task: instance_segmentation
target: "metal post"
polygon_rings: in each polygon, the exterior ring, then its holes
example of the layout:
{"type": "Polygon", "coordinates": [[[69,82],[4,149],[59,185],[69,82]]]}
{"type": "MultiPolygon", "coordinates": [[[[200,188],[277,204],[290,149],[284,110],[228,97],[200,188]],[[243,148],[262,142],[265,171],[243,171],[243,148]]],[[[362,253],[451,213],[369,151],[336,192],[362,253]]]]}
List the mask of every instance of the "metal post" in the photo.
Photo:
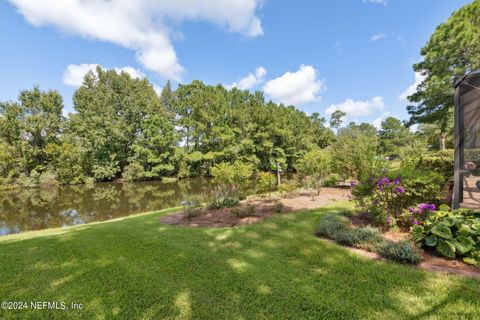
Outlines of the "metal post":
{"type": "Polygon", "coordinates": [[[455,136],[454,167],[454,185],[452,207],[454,209],[460,208],[460,204],[463,200],[463,173],[462,175],[464,160],[464,128],[463,109],[461,105],[460,97],[461,83],[463,79],[456,83],[454,101],[455,99],[455,109],[454,113],[455,121],[455,126],[454,132],[455,136]]]}

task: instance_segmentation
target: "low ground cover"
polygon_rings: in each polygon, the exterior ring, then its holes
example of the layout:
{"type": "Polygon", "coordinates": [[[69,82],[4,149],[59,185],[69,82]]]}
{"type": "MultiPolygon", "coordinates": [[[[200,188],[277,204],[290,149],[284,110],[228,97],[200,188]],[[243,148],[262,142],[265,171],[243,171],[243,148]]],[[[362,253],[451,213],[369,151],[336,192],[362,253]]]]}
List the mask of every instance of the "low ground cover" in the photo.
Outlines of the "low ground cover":
{"type": "Polygon", "coordinates": [[[10,301],[62,301],[83,303],[83,310],[0,310],[0,318],[11,319],[175,319],[397,319],[413,318],[420,319],[476,319],[480,313],[480,282],[473,279],[427,272],[405,265],[384,261],[374,261],[351,253],[341,246],[324,241],[313,234],[322,216],[351,208],[349,204],[343,204],[295,214],[276,216],[255,225],[232,228],[183,228],[159,224],[159,218],[169,213],[165,211],[108,222],[62,229],[54,229],[9,236],[0,239],[0,297],[10,301]]]}

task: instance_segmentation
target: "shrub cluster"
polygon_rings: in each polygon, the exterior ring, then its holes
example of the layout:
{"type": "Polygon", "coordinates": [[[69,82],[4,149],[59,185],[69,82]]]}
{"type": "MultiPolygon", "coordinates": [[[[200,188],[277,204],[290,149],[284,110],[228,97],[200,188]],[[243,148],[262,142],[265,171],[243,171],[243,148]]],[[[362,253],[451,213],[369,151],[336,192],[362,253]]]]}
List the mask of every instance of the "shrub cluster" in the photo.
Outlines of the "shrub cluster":
{"type": "Polygon", "coordinates": [[[407,241],[395,242],[385,239],[377,228],[368,227],[355,228],[351,227],[348,218],[341,214],[326,214],[320,221],[318,228],[317,234],[331,239],[339,243],[375,252],[388,259],[397,261],[403,263],[418,264],[421,260],[421,254],[414,244],[407,241]]]}
{"type": "Polygon", "coordinates": [[[449,180],[453,177],[454,171],[454,155],[453,150],[444,150],[428,154],[417,157],[408,157],[402,161],[402,167],[408,167],[415,170],[419,171],[428,172],[434,172],[449,180]]]}
{"type": "Polygon", "coordinates": [[[415,206],[420,203],[427,203],[437,205],[441,203],[443,198],[442,192],[445,181],[445,179],[437,173],[419,171],[408,168],[402,168],[388,172],[378,177],[371,177],[367,180],[358,182],[354,181],[351,182],[354,199],[358,207],[366,213],[380,226],[388,226],[392,227],[397,226],[397,222],[406,222],[402,226],[409,226],[408,220],[404,219],[406,209],[415,206]]]}

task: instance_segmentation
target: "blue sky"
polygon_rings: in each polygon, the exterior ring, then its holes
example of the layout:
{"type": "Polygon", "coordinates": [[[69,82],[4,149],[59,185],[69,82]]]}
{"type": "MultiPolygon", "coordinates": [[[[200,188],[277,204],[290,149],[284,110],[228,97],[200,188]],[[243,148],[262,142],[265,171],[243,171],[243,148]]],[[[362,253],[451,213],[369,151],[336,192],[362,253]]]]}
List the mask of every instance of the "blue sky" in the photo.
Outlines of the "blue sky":
{"type": "Polygon", "coordinates": [[[352,0],[329,1],[241,0],[230,1],[208,0],[182,0],[177,1],[157,0],[120,1],[80,0],[59,1],[47,0],[11,0],[0,2],[0,41],[1,101],[16,99],[19,91],[37,84],[43,89],[58,89],[64,97],[67,113],[72,111],[72,95],[84,72],[93,65],[99,64],[106,68],[126,70],[135,76],[145,76],[160,89],[169,78],[175,84],[200,79],[209,84],[220,83],[228,87],[237,86],[251,90],[264,90],[267,97],[278,102],[292,103],[308,113],[318,112],[327,117],[333,110],[341,109],[347,112],[348,121],[358,121],[379,124],[381,119],[389,115],[404,119],[408,117],[404,107],[408,104],[399,97],[416,81],[411,65],[420,59],[420,50],[438,24],[446,20],[452,12],[469,2],[461,0],[352,0]]]}

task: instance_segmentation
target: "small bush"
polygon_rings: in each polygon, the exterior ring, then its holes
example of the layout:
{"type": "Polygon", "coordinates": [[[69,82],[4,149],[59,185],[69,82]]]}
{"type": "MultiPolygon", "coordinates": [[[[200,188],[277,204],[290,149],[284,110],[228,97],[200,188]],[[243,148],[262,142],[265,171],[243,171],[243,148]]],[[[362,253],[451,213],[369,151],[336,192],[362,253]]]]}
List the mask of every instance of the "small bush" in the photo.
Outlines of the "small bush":
{"type": "Polygon", "coordinates": [[[45,171],[39,176],[38,182],[40,186],[44,188],[53,187],[57,186],[59,183],[57,180],[57,176],[55,172],[51,169],[49,169],[45,171]]]}
{"type": "Polygon", "coordinates": [[[248,205],[242,208],[238,207],[231,210],[231,213],[240,218],[247,217],[255,215],[255,206],[248,204],[248,205]]]}
{"type": "Polygon", "coordinates": [[[278,188],[278,192],[279,191],[282,197],[286,197],[294,194],[298,187],[296,182],[292,180],[291,180],[283,182],[278,188]]]}
{"type": "Polygon", "coordinates": [[[352,228],[347,217],[342,214],[338,215],[326,214],[320,221],[318,228],[317,235],[326,237],[340,243],[378,253],[388,259],[394,260],[399,262],[415,264],[420,262],[421,258],[419,250],[412,244],[406,241],[397,243],[384,238],[378,229],[370,227],[352,228]]]}
{"type": "Polygon", "coordinates": [[[403,263],[418,264],[421,260],[421,252],[417,249],[415,245],[407,241],[393,242],[395,241],[384,241],[378,250],[379,254],[388,259],[396,261],[403,263]]]}
{"type": "Polygon", "coordinates": [[[341,178],[338,174],[331,174],[324,182],[324,186],[327,187],[334,187],[338,186],[339,182],[340,182],[341,178]]]}
{"type": "Polygon", "coordinates": [[[282,202],[278,201],[276,201],[273,205],[273,209],[275,213],[281,213],[285,212],[285,206],[282,202]]]}
{"type": "Polygon", "coordinates": [[[230,208],[234,207],[238,205],[240,200],[238,198],[234,197],[230,197],[226,196],[228,197],[216,197],[211,200],[210,201],[208,207],[211,209],[215,209],[230,208]]]}
{"type": "Polygon", "coordinates": [[[202,212],[203,206],[203,197],[199,196],[190,196],[190,197],[186,199],[181,203],[184,208],[184,212],[185,212],[188,218],[191,218],[199,216],[202,212]]]}

